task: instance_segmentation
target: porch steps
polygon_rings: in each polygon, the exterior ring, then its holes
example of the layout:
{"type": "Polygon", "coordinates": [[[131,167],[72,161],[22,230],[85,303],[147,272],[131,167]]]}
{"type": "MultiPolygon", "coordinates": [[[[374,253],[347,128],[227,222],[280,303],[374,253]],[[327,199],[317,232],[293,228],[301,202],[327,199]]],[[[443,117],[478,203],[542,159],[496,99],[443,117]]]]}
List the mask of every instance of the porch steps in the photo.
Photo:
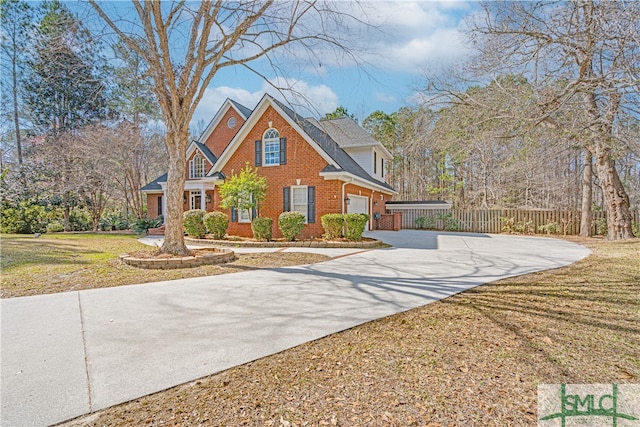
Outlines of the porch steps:
{"type": "Polygon", "coordinates": [[[153,235],[164,236],[165,232],[165,227],[163,224],[161,227],[155,228],[149,228],[148,231],[148,235],[153,235]]]}

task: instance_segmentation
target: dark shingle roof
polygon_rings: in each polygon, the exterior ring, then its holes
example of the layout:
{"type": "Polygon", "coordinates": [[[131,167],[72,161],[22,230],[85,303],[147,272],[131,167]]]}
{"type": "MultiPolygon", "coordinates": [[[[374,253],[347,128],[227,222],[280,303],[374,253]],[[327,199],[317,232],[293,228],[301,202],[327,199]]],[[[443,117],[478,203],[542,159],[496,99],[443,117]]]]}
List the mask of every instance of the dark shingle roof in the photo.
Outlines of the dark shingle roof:
{"type": "Polygon", "coordinates": [[[167,182],[167,172],[148,184],[141,188],[142,191],[153,191],[155,190],[162,191],[162,187],[160,185],[161,182],[167,182]]]}
{"type": "Polygon", "coordinates": [[[304,132],[316,142],[324,152],[330,156],[338,165],[340,169],[333,167],[328,167],[323,170],[325,172],[337,172],[341,170],[350,173],[370,182],[388,189],[394,191],[390,185],[382,181],[373,178],[324,131],[305,118],[296,113],[278,100],[272,98],[273,102],[277,104],[286,114],[302,128],[304,132]]]}
{"type": "Polygon", "coordinates": [[[217,158],[213,152],[204,144],[198,142],[194,140],[193,142],[200,151],[204,154],[207,159],[212,165],[216,163],[217,162],[217,158]]]}
{"type": "Polygon", "coordinates": [[[231,99],[228,100],[240,111],[240,112],[245,118],[245,119],[249,117],[251,115],[252,111],[252,110],[246,107],[231,99]]]}

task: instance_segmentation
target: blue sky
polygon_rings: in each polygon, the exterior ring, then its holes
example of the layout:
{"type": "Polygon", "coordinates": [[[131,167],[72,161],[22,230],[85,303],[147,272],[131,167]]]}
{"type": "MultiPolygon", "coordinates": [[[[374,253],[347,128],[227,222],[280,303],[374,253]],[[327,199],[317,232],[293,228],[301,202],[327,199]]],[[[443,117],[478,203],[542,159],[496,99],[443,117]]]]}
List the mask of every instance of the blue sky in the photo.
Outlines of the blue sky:
{"type": "MultiPolygon", "coordinates": [[[[426,69],[460,61],[468,54],[462,33],[465,18],[478,10],[476,1],[450,1],[364,0],[357,3],[346,0],[338,0],[333,5],[369,23],[376,30],[355,28],[345,44],[354,47],[359,56],[359,67],[349,62],[320,54],[312,61],[301,61],[287,69],[287,73],[278,77],[266,61],[250,63],[258,72],[272,80],[285,78],[287,83],[303,94],[313,107],[305,109],[306,102],[293,103],[296,111],[306,116],[321,116],[339,106],[345,107],[360,120],[377,110],[391,113],[404,106],[414,104],[420,87],[425,85],[424,73],[426,69]]],[[[219,70],[208,88],[193,118],[192,128],[199,122],[208,123],[227,97],[231,98],[250,108],[254,107],[266,91],[279,96],[264,79],[240,66],[219,70]]],[[[106,8],[125,18],[134,12],[129,1],[102,1],[106,8]]],[[[91,7],[82,1],[72,0],[71,4],[80,5],[82,19],[95,25],[102,25],[91,7]]]]}
{"type": "MultiPolygon", "coordinates": [[[[312,102],[314,110],[304,111],[305,107],[297,106],[296,110],[305,115],[323,115],[341,105],[361,120],[377,109],[391,114],[403,106],[415,104],[417,90],[424,85],[424,74],[426,69],[458,61],[468,54],[461,31],[465,17],[473,13],[478,5],[473,2],[441,1],[371,1],[365,3],[367,19],[378,28],[367,40],[367,52],[361,53],[362,64],[358,67],[348,63],[340,65],[334,61],[297,67],[285,78],[312,102]]],[[[273,92],[263,79],[240,67],[219,71],[211,84],[194,117],[194,122],[201,120],[208,122],[225,99],[229,97],[252,109],[265,92],[273,92]]],[[[270,78],[276,78],[272,70],[257,63],[253,65],[270,78]]]]}

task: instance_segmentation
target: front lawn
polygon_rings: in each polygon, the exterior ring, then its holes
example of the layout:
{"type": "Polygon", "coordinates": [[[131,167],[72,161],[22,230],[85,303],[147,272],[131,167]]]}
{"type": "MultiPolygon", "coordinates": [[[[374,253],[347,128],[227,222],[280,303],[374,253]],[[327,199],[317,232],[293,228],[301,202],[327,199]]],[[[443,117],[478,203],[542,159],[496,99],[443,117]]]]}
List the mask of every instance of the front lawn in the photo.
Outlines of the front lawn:
{"type": "Polygon", "coordinates": [[[1,297],[6,298],[96,288],[214,275],[241,271],[250,268],[262,268],[313,263],[330,259],[323,255],[289,252],[238,255],[238,260],[228,264],[203,266],[189,269],[165,270],[145,270],[123,264],[117,257],[123,253],[146,251],[154,251],[150,247],[139,243],[134,235],[110,234],[78,234],[57,233],[43,235],[37,239],[32,235],[1,235],[1,246],[0,269],[2,273],[0,280],[1,297]]]}

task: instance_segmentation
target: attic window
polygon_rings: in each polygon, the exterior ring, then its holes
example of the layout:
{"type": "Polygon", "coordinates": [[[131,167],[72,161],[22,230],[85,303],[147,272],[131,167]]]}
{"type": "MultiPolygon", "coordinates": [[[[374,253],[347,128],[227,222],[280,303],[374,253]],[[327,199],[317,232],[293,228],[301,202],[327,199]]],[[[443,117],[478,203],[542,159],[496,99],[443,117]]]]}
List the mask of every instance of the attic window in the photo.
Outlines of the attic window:
{"type": "Polygon", "coordinates": [[[237,121],[235,117],[230,117],[227,122],[227,125],[229,129],[232,129],[236,127],[237,121]]]}
{"type": "Polygon", "coordinates": [[[189,162],[189,178],[194,179],[203,178],[204,174],[205,165],[203,157],[199,154],[196,154],[189,162]]]}

